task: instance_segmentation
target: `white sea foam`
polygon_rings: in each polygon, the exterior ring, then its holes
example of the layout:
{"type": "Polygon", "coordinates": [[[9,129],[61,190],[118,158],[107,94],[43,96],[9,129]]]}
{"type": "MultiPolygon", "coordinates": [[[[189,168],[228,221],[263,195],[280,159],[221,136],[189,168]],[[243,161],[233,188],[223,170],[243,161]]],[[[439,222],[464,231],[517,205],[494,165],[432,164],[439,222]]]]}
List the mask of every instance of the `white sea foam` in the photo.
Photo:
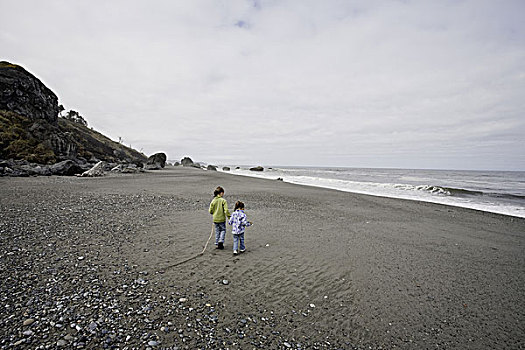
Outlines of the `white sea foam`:
{"type": "MultiPolygon", "coordinates": [[[[349,192],[385,197],[422,201],[443,204],[520,217],[525,217],[525,204],[508,203],[487,198],[478,198],[466,196],[455,196],[445,187],[427,184],[418,184],[383,182],[359,181],[343,179],[347,175],[337,171],[320,169],[285,168],[287,169],[270,169],[263,172],[255,172],[244,169],[231,170],[230,174],[270,179],[282,178],[286,182],[303,185],[326,188],[349,192]],[[306,171],[310,175],[303,175],[306,171]]],[[[416,182],[424,180],[429,181],[433,180],[425,176],[405,176],[398,179],[416,182]]],[[[388,175],[374,176],[375,179],[388,179],[388,175]]],[[[362,171],[359,176],[366,177],[366,171],[362,171]]]]}

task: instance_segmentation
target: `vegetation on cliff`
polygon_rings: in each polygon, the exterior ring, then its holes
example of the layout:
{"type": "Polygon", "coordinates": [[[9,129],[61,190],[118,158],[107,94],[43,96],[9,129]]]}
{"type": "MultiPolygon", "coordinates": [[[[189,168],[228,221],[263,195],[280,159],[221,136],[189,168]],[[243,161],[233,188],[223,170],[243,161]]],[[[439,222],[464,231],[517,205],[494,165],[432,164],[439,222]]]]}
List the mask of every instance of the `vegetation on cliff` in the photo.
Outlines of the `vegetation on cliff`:
{"type": "Polygon", "coordinates": [[[0,159],[24,159],[30,162],[42,164],[50,164],[55,163],[57,159],[53,150],[43,142],[32,135],[30,131],[33,121],[28,118],[24,117],[12,112],[0,110],[0,159]]]}
{"type": "Polygon", "coordinates": [[[59,128],[62,132],[73,136],[72,141],[76,147],[78,156],[90,160],[94,158],[111,162],[118,162],[124,160],[128,162],[145,162],[147,157],[134,149],[112,140],[100,133],[86,126],[81,123],[63,118],[58,118],[58,124],[59,128]]]}

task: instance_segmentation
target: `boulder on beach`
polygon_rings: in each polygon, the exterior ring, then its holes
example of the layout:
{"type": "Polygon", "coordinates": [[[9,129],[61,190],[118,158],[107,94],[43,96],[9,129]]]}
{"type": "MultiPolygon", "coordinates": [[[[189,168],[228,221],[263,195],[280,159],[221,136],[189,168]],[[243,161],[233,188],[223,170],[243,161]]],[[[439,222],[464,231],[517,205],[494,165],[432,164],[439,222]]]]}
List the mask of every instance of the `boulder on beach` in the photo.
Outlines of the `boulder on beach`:
{"type": "Polygon", "coordinates": [[[201,169],[204,167],[202,165],[196,162],[192,162],[194,161],[192,159],[188,157],[184,157],[181,161],[182,166],[187,167],[193,167],[201,169]]]}
{"type": "Polygon", "coordinates": [[[217,167],[213,165],[208,165],[207,168],[207,170],[216,171],[217,171],[217,167]]]}
{"type": "Polygon", "coordinates": [[[55,164],[50,167],[50,170],[53,175],[71,176],[75,175],[80,174],[84,171],[80,166],[80,165],[75,162],[71,160],[65,160],[63,161],[55,164]]]}
{"type": "Polygon", "coordinates": [[[230,167],[226,167],[226,166],[221,169],[224,171],[230,171],[231,170],[230,167]]]}
{"type": "Polygon", "coordinates": [[[149,157],[146,164],[146,169],[151,170],[159,170],[165,167],[166,163],[167,157],[165,153],[159,152],[161,153],[156,153],[149,157]]]}
{"type": "Polygon", "coordinates": [[[25,160],[15,160],[12,159],[8,160],[0,160],[0,176],[22,177],[33,176],[47,176],[52,175],[49,165],[42,165],[34,163],[31,163],[25,160]]]}
{"type": "Polygon", "coordinates": [[[26,164],[28,165],[21,165],[18,169],[28,173],[28,175],[48,176],[52,175],[52,174],[48,165],[31,164],[26,164]]]}
{"type": "Polygon", "coordinates": [[[260,172],[264,171],[264,168],[261,166],[255,166],[257,167],[253,167],[248,170],[252,171],[256,171],[260,172]]]}
{"type": "Polygon", "coordinates": [[[188,157],[184,157],[181,161],[182,166],[187,167],[193,166],[194,164],[193,160],[192,159],[188,157]]]}
{"type": "Polygon", "coordinates": [[[78,175],[92,168],[92,164],[88,163],[83,159],[65,160],[62,161],[53,165],[44,165],[26,161],[28,160],[21,159],[17,160],[11,159],[3,161],[0,161],[0,176],[10,176],[14,177],[21,176],[48,176],[52,175],[69,176],[78,175]]]}

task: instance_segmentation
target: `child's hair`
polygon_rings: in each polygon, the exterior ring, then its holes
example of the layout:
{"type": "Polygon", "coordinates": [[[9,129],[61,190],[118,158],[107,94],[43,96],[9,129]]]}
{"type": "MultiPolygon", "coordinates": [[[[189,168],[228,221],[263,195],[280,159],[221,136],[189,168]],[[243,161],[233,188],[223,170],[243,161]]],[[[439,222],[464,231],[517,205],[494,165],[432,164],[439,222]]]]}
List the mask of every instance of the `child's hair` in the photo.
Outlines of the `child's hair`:
{"type": "Polygon", "coordinates": [[[218,196],[220,193],[224,193],[224,189],[220,186],[219,186],[215,189],[214,194],[214,196],[218,196]]]}
{"type": "Polygon", "coordinates": [[[235,204],[235,208],[234,210],[240,209],[244,209],[244,203],[240,201],[237,201],[235,204]]]}

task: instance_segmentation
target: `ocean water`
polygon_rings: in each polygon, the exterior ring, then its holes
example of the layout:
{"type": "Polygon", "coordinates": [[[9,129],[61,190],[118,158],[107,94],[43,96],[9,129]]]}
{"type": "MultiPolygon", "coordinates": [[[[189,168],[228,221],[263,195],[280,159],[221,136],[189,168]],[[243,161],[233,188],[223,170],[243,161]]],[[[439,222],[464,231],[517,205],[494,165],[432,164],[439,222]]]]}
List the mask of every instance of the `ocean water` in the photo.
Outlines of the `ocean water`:
{"type": "Polygon", "coordinates": [[[282,178],[284,182],[327,188],[350,192],[379,196],[431,202],[474,209],[525,218],[525,172],[476,171],[433,170],[348,168],[282,167],[265,168],[264,172],[254,172],[242,167],[238,170],[231,166],[231,174],[272,179],[282,178]]]}

